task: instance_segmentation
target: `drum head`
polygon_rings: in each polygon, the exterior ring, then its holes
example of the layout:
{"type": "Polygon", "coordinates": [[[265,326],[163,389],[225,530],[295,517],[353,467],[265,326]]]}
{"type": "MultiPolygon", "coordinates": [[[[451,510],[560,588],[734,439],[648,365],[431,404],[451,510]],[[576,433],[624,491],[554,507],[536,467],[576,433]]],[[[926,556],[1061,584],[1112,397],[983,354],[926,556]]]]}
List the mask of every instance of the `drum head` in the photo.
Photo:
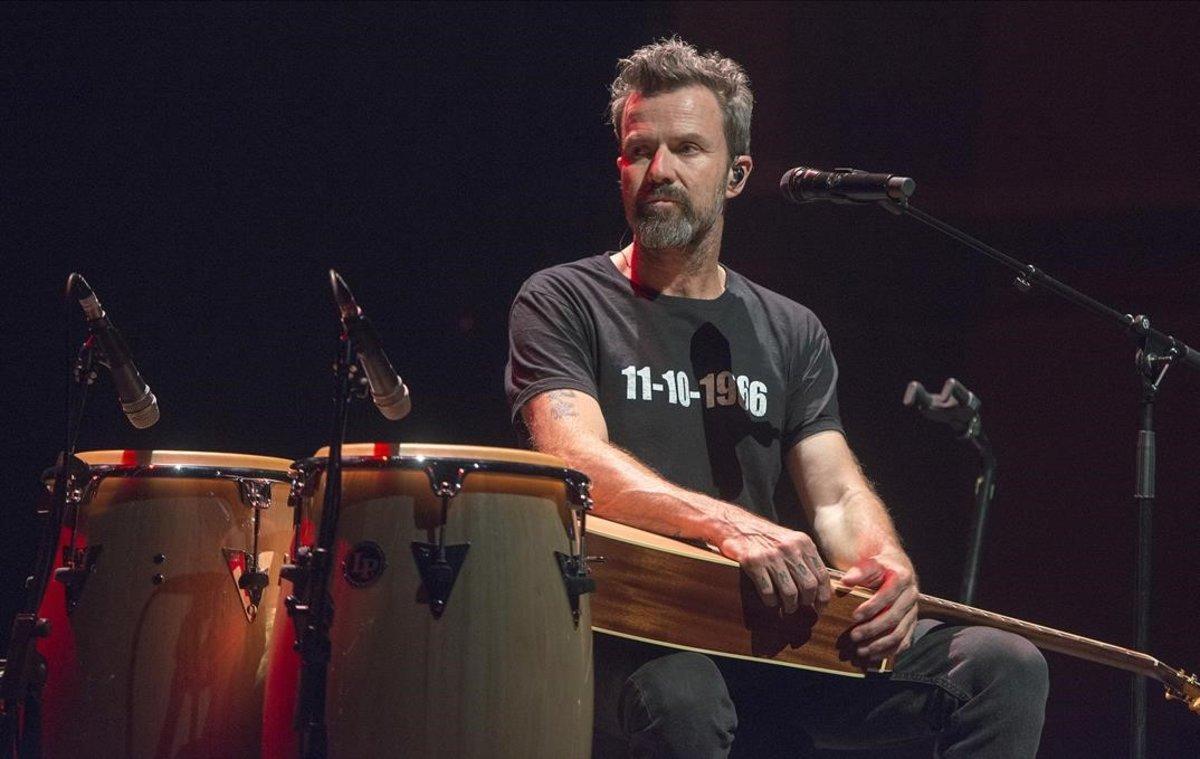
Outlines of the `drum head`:
{"type": "Polygon", "coordinates": [[[91,466],[184,466],[272,470],[287,473],[291,462],[286,459],[247,454],[215,452],[159,450],[99,450],[76,453],[77,457],[91,466]]]}
{"type": "MultiPolygon", "coordinates": [[[[551,455],[532,451],[497,447],[420,443],[352,443],[343,446],[342,452],[343,458],[358,457],[389,458],[396,457],[413,457],[467,459],[525,464],[561,468],[567,466],[563,460],[551,455]]],[[[318,449],[314,456],[318,458],[328,457],[328,446],[318,449]]]]}

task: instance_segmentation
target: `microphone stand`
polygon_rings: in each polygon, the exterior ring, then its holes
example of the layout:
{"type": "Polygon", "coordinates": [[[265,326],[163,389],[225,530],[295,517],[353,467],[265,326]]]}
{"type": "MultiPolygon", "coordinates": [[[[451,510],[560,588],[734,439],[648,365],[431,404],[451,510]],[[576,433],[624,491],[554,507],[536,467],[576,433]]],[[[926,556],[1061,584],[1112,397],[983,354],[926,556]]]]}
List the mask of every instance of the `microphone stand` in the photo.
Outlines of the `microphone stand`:
{"type": "Polygon", "coordinates": [[[982,460],[982,471],[975,483],[975,506],[972,521],[967,563],[964,569],[961,592],[964,604],[973,606],[989,507],[994,496],[997,461],[990,443],[980,428],[977,435],[967,437],[970,443],[978,452],[982,460]]]}
{"type": "MultiPolygon", "coordinates": [[[[1017,272],[1014,284],[1021,292],[1028,292],[1037,284],[1064,299],[1120,326],[1131,336],[1137,345],[1135,364],[1141,378],[1140,415],[1136,453],[1136,484],[1134,498],[1138,516],[1136,594],[1137,598],[1135,648],[1144,652],[1148,647],[1149,609],[1151,589],[1152,519],[1155,496],[1155,459],[1154,404],[1162,382],[1168,370],[1176,364],[1200,371],[1200,353],[1174,337],[1151,327],[1148,316],[1123,314],[1049,276],[1033,265],[1024,264],[964,232],[909,204],[906,198],[876,201],[886,210],[896,215],[906,215],[956,240],[1017,272]]],[[[1133,707],[1131,757],[1144,759],[1146,752],[1146,690],[1143,676],[1134,674],[1132,685],[1133,707]]]]}
{"type": "Polygon", "coordinates": [[[62,557],[68,566],[55,572],[60,534],[69,510],[73,512],[72,528],[78,517],[77,483],[87,479],[88,466],[74,455],[90,390],[97,376],[94,368],[96,349],[94,336],[89,334],[79,350],[68,381],[68,409],[64,448],[53,469],[54,481],[47,502],[45,493],[36,512],[39,523],[33,570],[25,582],[25,598],[13,621],[0,679],[0,748],[6,756],[41,757],[41,689],[46,679],[46,663],[37,652],[36,640],[51,635],[50,621],[38,615],[51,576],[70,587],[75,578],[73,532],[69,555],[62,557]],[[77,401],[73,402],[72,386],[80,387],[77,401]]]}
{"type": "Polygon", "coordinates": [[[350,377],[355,373],[353,343],[347,331],[342,331],[334,371],[334,413],[325,478],[325,487],[320,524],[315,546],[297,546],[295,563],[282,568],[282,576],[293,583],[298,593],[285,599],[285,605],[297,628],[297,647],[301,660],[300,682],[295,727],[299,733],[299,754],[304,759],[324,759],[327,754],[327,734],[325,722],[328,664],[331,653],[330,631],[334,610],[328,588],[334,552],[334,543],[341,502],[342,454],[349,402],[356,393],[350,377]]]}
{"type": "Polygon", "coordinates": [[[982,425],[981,400],[958,380],[949,377],[940,393],[931,396],[917,380],[910,382],[904,394],[903,402],[905,406],[913,407],[929,420],[949,425],[958,435],[958,439],[969,443],[981,456],[982,470],[975,482],[975,497],[966,562],[964,567],[959,599],[964,605],[973,606],[989,509],[995,490],[997,458],[982,425]]]}

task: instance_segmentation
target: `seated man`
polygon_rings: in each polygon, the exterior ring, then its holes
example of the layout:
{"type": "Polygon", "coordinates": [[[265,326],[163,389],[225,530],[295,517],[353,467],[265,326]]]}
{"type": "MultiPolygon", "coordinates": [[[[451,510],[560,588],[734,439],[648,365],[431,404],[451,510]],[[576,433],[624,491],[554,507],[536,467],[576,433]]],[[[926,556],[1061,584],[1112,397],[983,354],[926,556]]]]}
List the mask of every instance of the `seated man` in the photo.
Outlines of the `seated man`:
{"type": "Polygon", "coordinates": [[[646,46],[620,62],[610,101],[623,203],[634,241],[623,250],[545,269],[525,282],[511,310],[507,390],[515,423],[535,448],[559,456],[591,477],[597,515],[670,536],[705,541],[741,565],[766,603],[792,613],[801,605],[823,606],[832,592],[825,561],[846,572],[845,582],[878,589],[856,612],[850,639],[865,662],[895,657],[894,673],[863,681],[677,652],[600,635],[596,639],[596,750],[599,757],[614,751],[640,757],[717,757],[729,754],[740,721],[737,748],[757,756],[773,745],[791,756],[808,744],[863,748],[933,737],[943,757],[1031,757],[1037,752],[1048,685],[1045,661],[1025,639],[985,628],[959,627],[917,619],[917,577],[881,501],[866,481],[841,429],[836,396],[837,370],[826,333],[812,311],[739,275],[719,262],[725,203],[741,193],[754,166],[748,149],[752,96],[739,64],[674,39],[646,46]],[[785,467],[806,514],[813,535],[779,526],[774,494],[785,467]]]}

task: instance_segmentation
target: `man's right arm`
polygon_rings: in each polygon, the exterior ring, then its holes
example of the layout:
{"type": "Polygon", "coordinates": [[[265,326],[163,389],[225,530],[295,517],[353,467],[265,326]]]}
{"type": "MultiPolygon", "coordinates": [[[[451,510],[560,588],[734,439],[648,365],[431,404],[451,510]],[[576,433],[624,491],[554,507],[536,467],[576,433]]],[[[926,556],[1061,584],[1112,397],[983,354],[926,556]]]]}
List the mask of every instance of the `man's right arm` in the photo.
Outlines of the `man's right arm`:
{"type": "Polygon", "coordinates": [[[772,606],[781,602],[785,611],[792,612],[800,605],[825,604],[831,593],[828,573],[812,540],[804,533],[786,529],[739,507],[670,483],[625,451],[609,442],[606,424],[598,402],[588,394],[566,388],[539,393],[523,405],[520,412],[536,449],[559,457],[590,477],[597,516],[673,537],[702,540],[716,547],[722,554],[738,562],[756,586],[765,603],[772,606]]]}

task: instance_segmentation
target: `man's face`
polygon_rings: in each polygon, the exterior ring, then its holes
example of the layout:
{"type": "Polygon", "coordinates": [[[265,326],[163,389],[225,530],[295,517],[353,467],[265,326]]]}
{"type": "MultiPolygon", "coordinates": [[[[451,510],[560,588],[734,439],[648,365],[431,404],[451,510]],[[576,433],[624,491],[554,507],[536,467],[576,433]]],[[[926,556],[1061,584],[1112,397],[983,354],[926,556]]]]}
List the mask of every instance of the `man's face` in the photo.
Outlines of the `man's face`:
{"type": "Polygon", "coordinates": [[[641,245],[651,249],[678,248],[691,244],[711,228],[722,215],[729,179],[729,155],[723,127],[723,115],[715,95],[703,85],[694,85],[648,96],[634,92],[627,100],[621,122],[621,150],[618,160],[626,219],[641,245]]]}

